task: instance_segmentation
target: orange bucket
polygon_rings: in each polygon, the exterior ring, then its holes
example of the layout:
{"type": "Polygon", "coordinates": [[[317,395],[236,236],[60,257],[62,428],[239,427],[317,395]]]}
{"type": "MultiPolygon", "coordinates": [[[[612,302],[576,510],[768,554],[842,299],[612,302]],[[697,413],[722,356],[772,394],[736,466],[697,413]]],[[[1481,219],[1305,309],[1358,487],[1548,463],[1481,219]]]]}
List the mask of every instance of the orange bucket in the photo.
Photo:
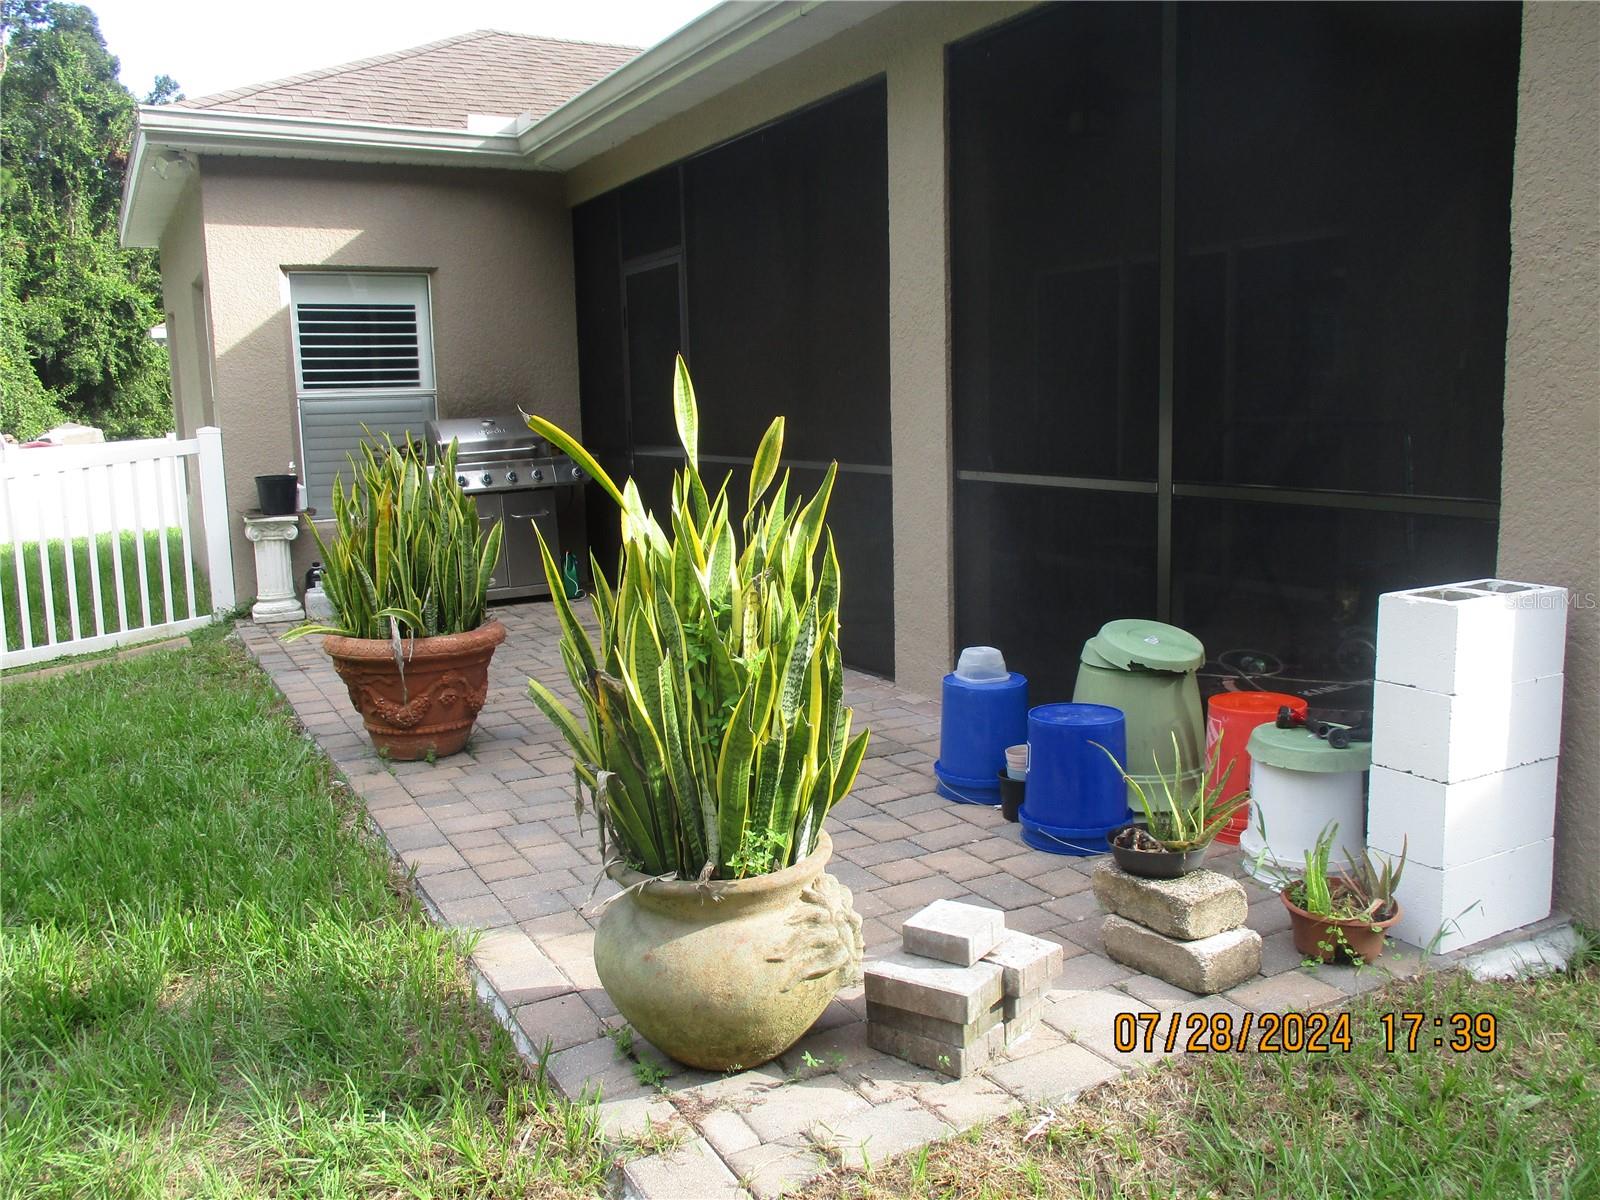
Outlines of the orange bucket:
{"type": "MultiPolygon", "coordinates": [[[[1215,763],[1211,784],[1215,785],[1229,764],[1233,764],[1224,791],[1217,797],[1218,803],[1227,802],[1249,788],[1250,760],[1246,747],[1256,726],[1274,722],[1281,707],[1288,707],[1294,715],[1304,718],[1308,710],[1307,699],[1281,693],[1260,691],[1220,692],[1207,702],[1207,759],[1215,763]]],[[[1244,805],[1217,836],[1217,841],[1229,845],[1238,845],[1241,833],[1249,827],[1250,815],[1249,805],[1244,805]]]]}

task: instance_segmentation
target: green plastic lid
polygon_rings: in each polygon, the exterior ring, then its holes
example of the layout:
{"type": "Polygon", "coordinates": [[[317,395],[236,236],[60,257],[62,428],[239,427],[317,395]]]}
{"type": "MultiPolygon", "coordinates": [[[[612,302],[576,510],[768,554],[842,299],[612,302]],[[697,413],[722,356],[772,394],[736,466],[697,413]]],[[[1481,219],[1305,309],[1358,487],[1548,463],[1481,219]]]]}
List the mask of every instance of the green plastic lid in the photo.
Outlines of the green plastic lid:
{"type": "Polygon", "coordinates": [[[1144,619],[1120,619],[1107,622],[1097,634],[1086,643],[1082,661],[1098,666],[1103,665],[1124,670],[1143,669],[1182,673],[1195,670],[1204,662],[1205,654],[1201,642],[1191,634],[1171,625],[1144,619]]]}
{"type": "Polygon", "coordinates": [[[1096,638],[1090,638],[1085,644],[1081,653],[1080,661],[1088,665],[1104,669],[1112,670],[1117,669],[1116,664],[1105,659],[1096,648],[1096,638]]]}
{"type": "Polygon", "coordinates": [[[1370,769],[1371,747],[1370,742],[1353,742],[1347,749],[1336,748],[1304,727],[1281,729],[1271,722],[1259,726],[1252,732],[1247,749],[1251,760],[1287,770],[1323,773],[1361,772],[1370,769]]]}

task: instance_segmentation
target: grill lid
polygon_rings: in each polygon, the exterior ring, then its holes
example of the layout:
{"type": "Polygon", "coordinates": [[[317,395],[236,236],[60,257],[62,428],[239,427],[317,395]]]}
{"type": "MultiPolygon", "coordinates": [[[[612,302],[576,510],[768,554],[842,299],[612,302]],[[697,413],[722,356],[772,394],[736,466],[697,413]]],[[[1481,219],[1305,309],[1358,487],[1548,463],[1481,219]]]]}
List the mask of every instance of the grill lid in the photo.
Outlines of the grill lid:
{"type": "Polygon", "coordinates": [[[484,417],[436,419],[425,423],[425,437],[439,451],[454,439],[458,444],[458,462],[480,461],[492,458],[507,458],[548,457],[551,452],[545,441],[529,429],[518,414],[484,417]]]}

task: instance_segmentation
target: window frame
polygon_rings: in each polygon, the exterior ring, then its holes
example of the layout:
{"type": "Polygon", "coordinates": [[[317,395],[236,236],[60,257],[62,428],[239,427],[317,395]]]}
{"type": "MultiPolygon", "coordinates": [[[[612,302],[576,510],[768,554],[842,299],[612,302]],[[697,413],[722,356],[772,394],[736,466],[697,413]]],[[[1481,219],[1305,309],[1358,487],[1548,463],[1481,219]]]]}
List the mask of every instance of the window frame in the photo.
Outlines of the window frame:
{"type": "MultiPolygon", "coordinates": [[[[295,400],[296,450],[301,476],[308,488],[308,501],[314,508],[321,494],[312,494],[310,465],[305,444],[305,407],[308,401],[373,402],[374,409],[397,399],[416,400],[426,407],[425,421],[438,418],[437,368],[434,354],[432,272],[421,269],[317,269],[285,268],[284,275],[291,335],[292,382],[295,400]],[[315,296],[316,288],[335,280],[348,281],[357,291],[363,282],[378,279],[415,281],[420,287],[414,297],[418,311],[417,350],[419,383],[415,385],[344,388],[305,387],[298,305],[336,302],[315,296]],[[305,296],[308,287],[314,295],[305,296]]],[[[346,303],[393,302],[390,297],[356,295],[344,297],[346,303]]],[[[353,454],[360,440],[351,444],[346,454],[353,454]]]]}

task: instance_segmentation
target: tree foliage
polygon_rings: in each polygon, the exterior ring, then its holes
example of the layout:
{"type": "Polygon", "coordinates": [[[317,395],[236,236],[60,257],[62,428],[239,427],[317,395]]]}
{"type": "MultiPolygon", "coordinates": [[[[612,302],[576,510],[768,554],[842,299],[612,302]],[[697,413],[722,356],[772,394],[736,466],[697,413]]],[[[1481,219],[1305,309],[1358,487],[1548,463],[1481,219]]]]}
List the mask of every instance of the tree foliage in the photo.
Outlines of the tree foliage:
{"type": "MultiPolygon", "coordinates": [[[[162,318],[160,279],[155,252],[118,246],[117,212],[134,117],[135,97],[117,80],[118,61],[109,53],[92,10],[78,4],[0,0],[0,242],[0,429],[26,440],[65,418],[98,425],[111,437],[154,436],[173,428],[166,351],[147,334],[162,318]]],[[[156,84],[168,96],[177,87],[169,78],[156,84]]]]}

